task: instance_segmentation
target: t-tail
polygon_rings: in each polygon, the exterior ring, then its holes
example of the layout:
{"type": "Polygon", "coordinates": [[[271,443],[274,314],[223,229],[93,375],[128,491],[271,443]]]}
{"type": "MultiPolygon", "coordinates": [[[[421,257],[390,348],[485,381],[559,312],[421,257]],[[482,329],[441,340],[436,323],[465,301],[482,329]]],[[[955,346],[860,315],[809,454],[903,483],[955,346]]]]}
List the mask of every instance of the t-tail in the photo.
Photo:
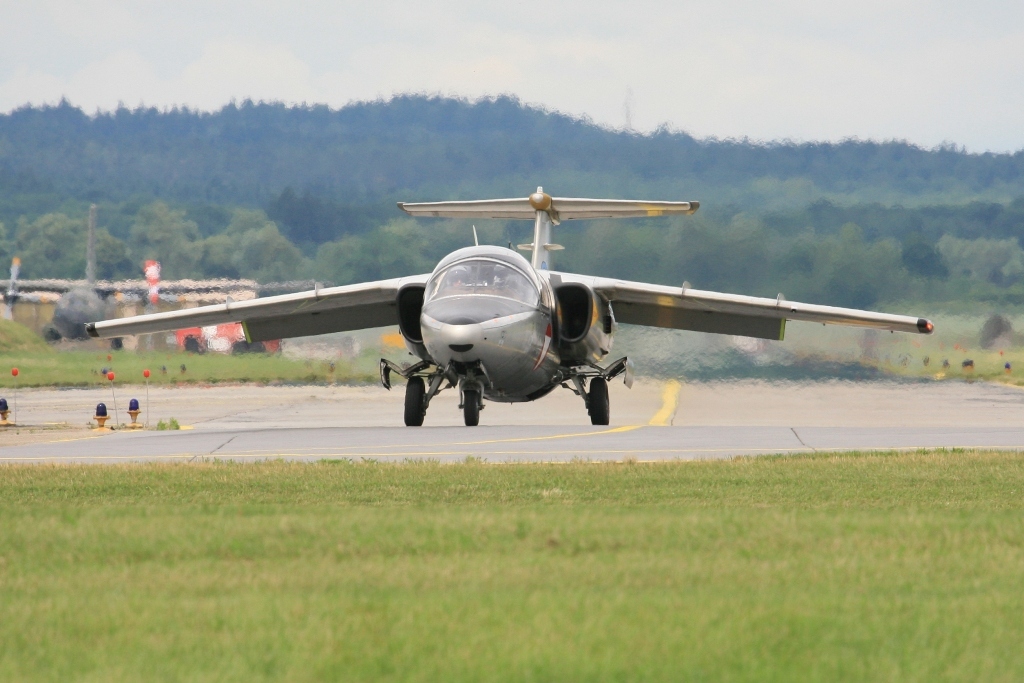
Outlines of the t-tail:
{"type": "Polygon", "coordinates": [[[552,253],[564,248],[553,240],[553,228],[562,221],[571,220],[605,218],[653,217],[694,213],[700,206],[697,201],[679,202],[552,197],[539,186],[536,192],[525,198],[417,203],[398,203],[399,208],[412,216],[456,218],[482,218],[524,220],[534,220],[533,243],[518,245],[519,250],[531,252],[531,265],[538,270],[553,269],[552,253]]]}

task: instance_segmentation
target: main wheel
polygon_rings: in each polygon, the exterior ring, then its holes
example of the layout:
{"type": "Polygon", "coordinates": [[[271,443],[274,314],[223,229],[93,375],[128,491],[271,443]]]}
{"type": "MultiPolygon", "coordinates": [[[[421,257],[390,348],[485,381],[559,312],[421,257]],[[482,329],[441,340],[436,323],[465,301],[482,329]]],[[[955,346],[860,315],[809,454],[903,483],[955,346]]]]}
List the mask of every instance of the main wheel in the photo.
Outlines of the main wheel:
{"type": "Polygon", "coordinates": [[[480,392],[476,390],[465,390],[463,393],[463,400],[464,420],[466,426],[477,426],[479,423],[480,399],[480,392]]]}
{"type": "Polygon", "coordinates": [[[598,377],[591,380],[590,389],[588,393],[589,405],[588,411],[593,425],[608,425],[610,421],[610,404],[607,383],[603,378],[598,377]]]}
{"type": "Polygon", "coordinates": [[[411,377],[407,382],[406,386],[404,418],[406,426],[422,426],[425,414],[424,401],[426,391],[424,381],[421,377],[411,377]]]}

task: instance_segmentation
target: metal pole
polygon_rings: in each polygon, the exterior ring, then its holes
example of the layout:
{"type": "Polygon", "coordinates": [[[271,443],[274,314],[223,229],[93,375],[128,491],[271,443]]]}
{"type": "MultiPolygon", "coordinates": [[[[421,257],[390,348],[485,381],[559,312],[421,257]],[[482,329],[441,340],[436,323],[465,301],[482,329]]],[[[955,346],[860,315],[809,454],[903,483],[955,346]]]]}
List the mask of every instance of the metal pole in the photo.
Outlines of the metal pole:
{"type": "Polygon", "coordinates": [[[146,415],[145,426],[148,430],[149,422],[149,412],[150,408],[149,395],[149,379],[147,376],[146,381],[146,415]]]}
{"type": "Polygon", "coordinates": [[[114,390],[114,382],[112,379],[110,382],[111,386],[115,415],[115,425],[119,428],[119,419],[117,411],[116,394],[114,390]]]}

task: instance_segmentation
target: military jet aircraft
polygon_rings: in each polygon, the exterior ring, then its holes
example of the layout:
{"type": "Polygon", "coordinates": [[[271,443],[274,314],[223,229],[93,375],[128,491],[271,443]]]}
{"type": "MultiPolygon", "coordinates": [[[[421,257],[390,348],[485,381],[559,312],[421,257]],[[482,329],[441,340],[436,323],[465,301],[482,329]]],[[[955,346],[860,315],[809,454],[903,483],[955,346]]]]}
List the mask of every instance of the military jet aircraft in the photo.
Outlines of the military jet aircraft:
{"type": "Polygon", "coordinates": [[[531,254],[529,261],[512,249],[480,245],[457,250],[441,260],[432,273],[270,297],[92,323],[86,329],[92,336],[111,337],[241,321],[247,342],[330,333],[397,324],[408,349],[420,361],[405,367],[383,358],[380,362],[380,382],[389,390],[393,373],[406,378],[405,425],[421,426],[432,399],[443,389],[458,388],[466,426],[477,426],[483,401],[518,402],[535,400],[562,386],[580,395],[594,425],[608,425],[610,418],[608,382],[621,374],[627,386],[633,385],[633,366],[625,356],[606,364],[617,325],[623,323],[777,340],[783,340],[787,319],[929,334],[934,326],[927,319],[802,303],[697,290],[687,284],[677,287],[571,274],[552,270],[552,255],[563,247],[553,242],[553,228],[565,220],[659,216],[695,213],[699,203],[551,197],[540,188],[526,198],[398,204],[409,215],[424,217],[518,219],[534,221],[533,241],[518,248],[531,254]]]}

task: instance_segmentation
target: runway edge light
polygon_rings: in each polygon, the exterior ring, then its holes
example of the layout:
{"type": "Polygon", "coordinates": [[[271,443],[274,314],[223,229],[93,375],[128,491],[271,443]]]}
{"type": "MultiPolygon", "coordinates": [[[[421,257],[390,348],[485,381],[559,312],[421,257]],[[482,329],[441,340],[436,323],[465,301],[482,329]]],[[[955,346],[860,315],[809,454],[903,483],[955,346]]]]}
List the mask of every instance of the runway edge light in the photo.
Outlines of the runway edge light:
{"type": "Polygon", "coordinates": [[[141,413],[138,399],[132,398],[129,402],[129,407],[127,411],[131,418],[131,423],[127,425],[127,428],[132,429],[142,429],[144,425],[137,423],[138,415],[141,413]]]}
{"type": "Polygon", "coordinates": [[[98,426],[94,431],[111,431],[109,427],[106,427],[106,423],[109,417],[106,405],[102,402],[97,404],[94,418],[98,426]]]}

